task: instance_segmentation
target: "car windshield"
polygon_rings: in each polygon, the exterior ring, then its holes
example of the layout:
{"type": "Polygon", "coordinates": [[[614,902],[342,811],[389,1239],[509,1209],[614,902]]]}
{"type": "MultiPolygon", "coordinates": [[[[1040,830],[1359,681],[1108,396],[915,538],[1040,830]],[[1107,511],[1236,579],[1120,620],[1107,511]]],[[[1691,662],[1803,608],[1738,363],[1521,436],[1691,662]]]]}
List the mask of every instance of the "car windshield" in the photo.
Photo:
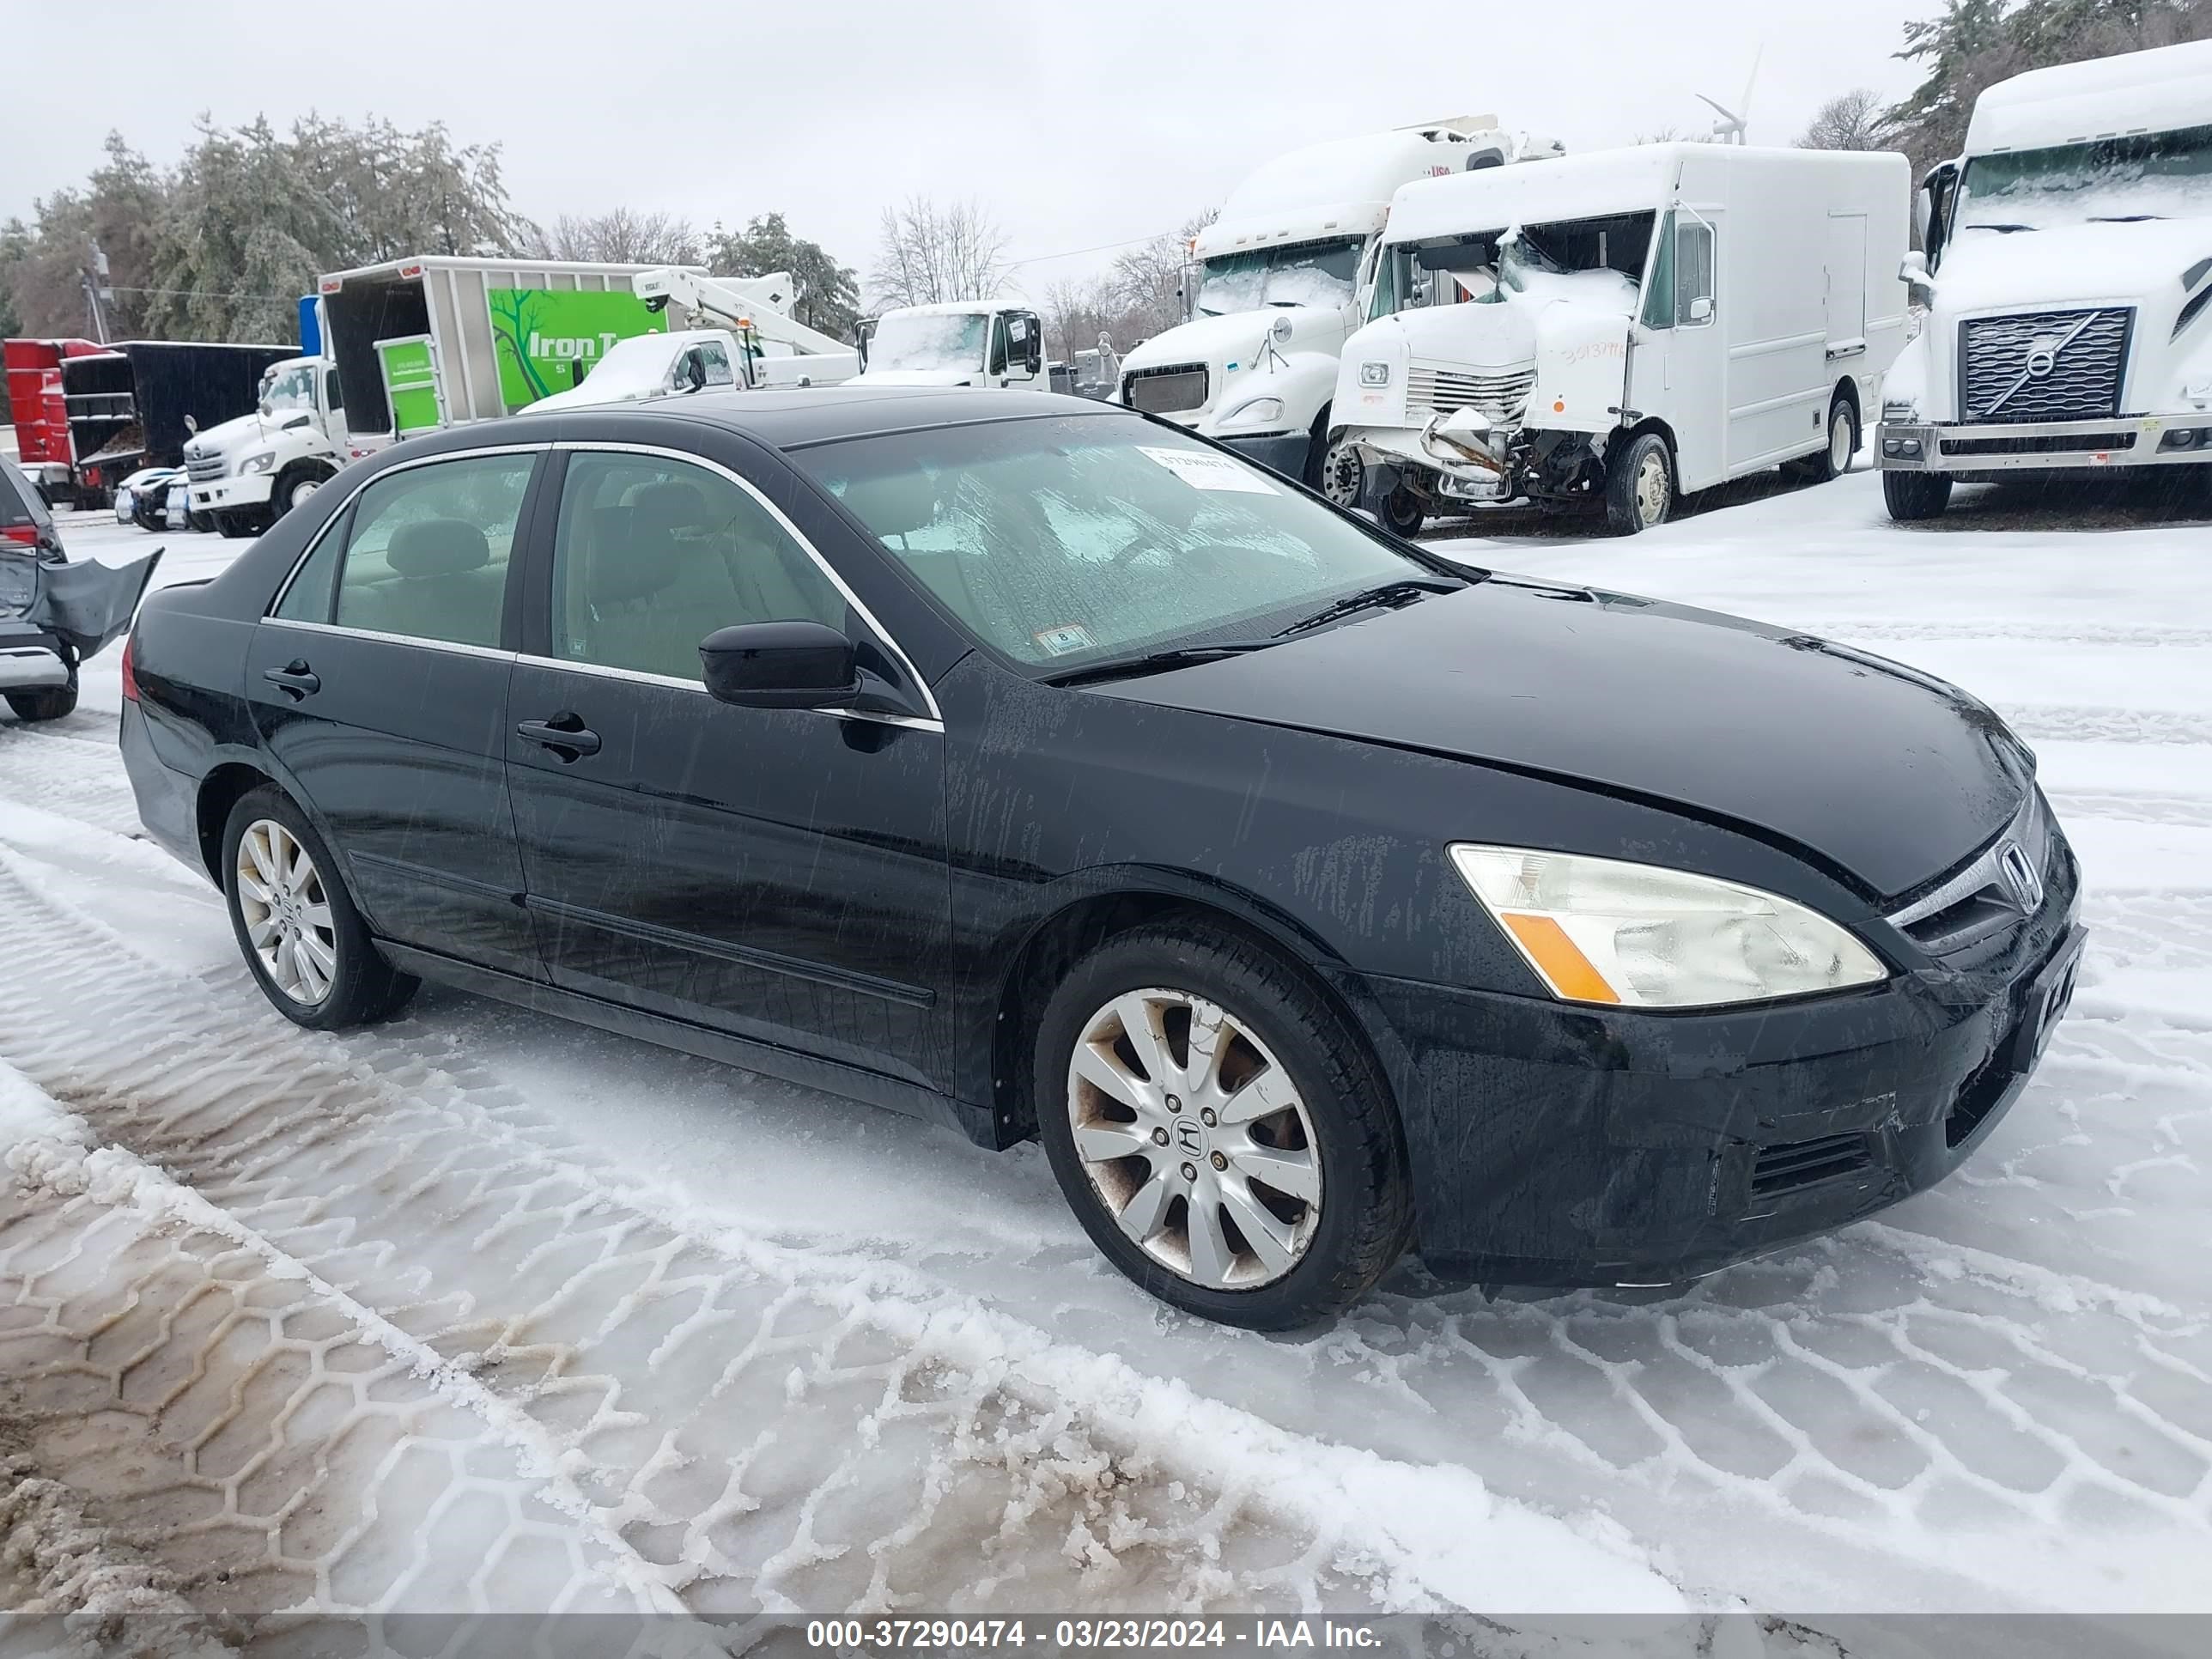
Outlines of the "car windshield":
{"type": "Polygon", "coordinates": [[[895,314],[883,318],[869,343],[868,368],[877,370],[981,369],[988,318],[980,313],[895,314]]]}
{"type": "Polygon", "coordinates": [[[2212,216],[2212,126],[1975,157],[1966,167],[1954,219],[1960,229],[1982,228],[2008,232],[2054,228],[2092,222],[2212,216]]]}
{"type": "Polygon", "coordinates": [[[1195,304],[1200,314],[1221,315],[1274,307],[1340,307],[1352,300],[1362,245],[1357,239],[1230,253],[1203,263],[1195,304]]]}
{"type": "Polygon", "coordinates": [[[1231,638],[1261,638],[1340,597],[1393,580],[1437,579],[1437,571],[1244,460],[1133,417],[1069,417],[1012,420],[852,440],[799,452],[793,459],[843,501],[939,600],[985,643],[1018,663],[1060,671],[1090,663],[1231,638]]]}
{"type": "Polygon", "coordinates": [[[313,368],[305,364],[272,373],[264,386],[260,406],[264,416],[297,410],[312,410],[313,407],[313,368]]]}

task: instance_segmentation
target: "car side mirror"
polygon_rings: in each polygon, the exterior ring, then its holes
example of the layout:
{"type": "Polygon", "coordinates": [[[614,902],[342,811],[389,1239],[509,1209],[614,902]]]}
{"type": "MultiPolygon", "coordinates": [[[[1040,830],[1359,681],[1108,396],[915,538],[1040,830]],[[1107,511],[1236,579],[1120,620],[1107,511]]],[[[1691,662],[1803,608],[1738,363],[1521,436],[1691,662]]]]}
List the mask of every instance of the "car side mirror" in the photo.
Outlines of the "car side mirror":
{"type": "Polygon", "coordinates": [[[1911,250],[1902,257],[1898,272],[1899,279],[1907,284],[1909,289],[1933,295],[1936,283],[1929,273],[1925,253],[1919,250],[1911,250]]]}
{"type": "Polygon", "coordinates": [[[1711,297],[1700,295],[1691,300],[1688,314],[1690,321],[1693,323],[1704,323],[1711,320],[1715,307],[1711,297]]]}
{"type": "Polygon", "coordinates": [[[196,434],[200,428],[195,416],[188,414],[184,416],[184,424],[187,433],[196,434]]]}
{"type": "Polygon", "coordinates": [[[707,690],[718,700],[738,706],[760,708],[811,708],[849,703],[860,692],[861,684],[854,645],[842,632],[815,621],[786,621],[727,626],[710,633],[699,647],[707,690]]]}

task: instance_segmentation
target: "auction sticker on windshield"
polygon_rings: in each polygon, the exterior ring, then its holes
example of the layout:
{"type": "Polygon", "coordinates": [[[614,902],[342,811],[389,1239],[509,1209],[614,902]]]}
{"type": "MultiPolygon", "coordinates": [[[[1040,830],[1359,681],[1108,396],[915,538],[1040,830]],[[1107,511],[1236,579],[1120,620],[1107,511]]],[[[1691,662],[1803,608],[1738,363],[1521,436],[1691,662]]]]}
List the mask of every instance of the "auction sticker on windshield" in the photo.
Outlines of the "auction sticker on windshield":
{"type": "Polygon", "coordinates": [[[1092,647],[1093,641],[1085,627],[1079,623],[1049,628],[1035,632],[1032,636],[1041,649],[1054,656],[1092,647]]]}
{"type": "Polygon", "coordinates": [[[1250,470],[1227,457],[1163,447],[1138,446],[1139,452],[1194,488],[1206,490],[1261,494],[1279,494],[1275,487],[1250,470]]]}

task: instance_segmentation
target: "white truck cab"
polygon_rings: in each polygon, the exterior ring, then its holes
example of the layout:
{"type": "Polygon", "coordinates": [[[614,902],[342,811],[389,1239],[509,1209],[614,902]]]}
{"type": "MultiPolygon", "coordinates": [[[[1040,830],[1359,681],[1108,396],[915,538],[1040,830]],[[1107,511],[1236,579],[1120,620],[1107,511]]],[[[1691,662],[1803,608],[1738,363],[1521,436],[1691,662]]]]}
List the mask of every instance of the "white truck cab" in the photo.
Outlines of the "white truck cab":
{"type": "Polygon", "coordinates": [[[985,301],[958,301],[894,308],[883,313],[862,332],[862,371],[847,384],[870,386],[974,386],[1049,390],[1050,383],[1042,357],[1042,328],[1036,313],[1026,308],[985,301]]]}
{"type": "Polygon", "coordinates": [[[1340,352],[1361,319],[1360,295],[1394,191],[1407,182],[1558,155],[1557,142],[1508,135],[1488,116],[1464,116],[1299,149],[1262,166],[1231,191],[1218,219],[1194,238],[1194,283],[1186,282],[1190,319],[1134,347],[1121,361],[1117,401],[1226,443],[1286,476],[1321,483],[1340,352]]]}
{"type": "Polygon", "coordinates": [[[2212,41],[2200,41],[2031,71],[1987,88],[1975,103],[1962,155],[1930,170],[1917,204],[1924,252],[1907,256],[1904,273],[1927,301],[1926,322],[1891,374],[1876,447],[1889,511],[1902,520],[1942,514],[1955,482],[2212,461],[2212,41]]]}
{"type": "Polygon", "coordinates": [[[640,335],[616,342],[606,349],[577,386],[537,400],[528,409],[534,413],[685,395],[706,390],[734,388],[740,384],[737,368],[744,353],[733,333],[725,329],[707,329],[640,335]]]}
{"type": "Polygon", "coordinates": [[[282,515],[337,472],[350,455],[337,363],[325,357],[301,357],[278,362],[264,373],[256,412],[197,432],[184,451],[191,514],[200,525],[234,535],[252,534],[282,515]]]}

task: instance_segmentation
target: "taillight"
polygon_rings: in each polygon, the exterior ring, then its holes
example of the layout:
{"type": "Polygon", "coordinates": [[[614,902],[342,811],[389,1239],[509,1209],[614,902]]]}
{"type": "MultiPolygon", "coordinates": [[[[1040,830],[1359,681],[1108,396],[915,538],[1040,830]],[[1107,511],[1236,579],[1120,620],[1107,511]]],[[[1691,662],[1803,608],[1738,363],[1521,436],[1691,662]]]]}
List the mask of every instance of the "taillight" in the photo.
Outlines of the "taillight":
{"type": "Polygon", "coordinates": [[[120,675],[122,695],[125,701],[135,703],[139,701],[139,690],[135,673],[134,659],[135,635],[126,635],[120,659],[120,675]]]}
{"type": "Polygon", "coordinates": [[[0,525],[0,540],[27,546],[36,546],[38,542],[38,530],[36,525],[0,525]]]}

